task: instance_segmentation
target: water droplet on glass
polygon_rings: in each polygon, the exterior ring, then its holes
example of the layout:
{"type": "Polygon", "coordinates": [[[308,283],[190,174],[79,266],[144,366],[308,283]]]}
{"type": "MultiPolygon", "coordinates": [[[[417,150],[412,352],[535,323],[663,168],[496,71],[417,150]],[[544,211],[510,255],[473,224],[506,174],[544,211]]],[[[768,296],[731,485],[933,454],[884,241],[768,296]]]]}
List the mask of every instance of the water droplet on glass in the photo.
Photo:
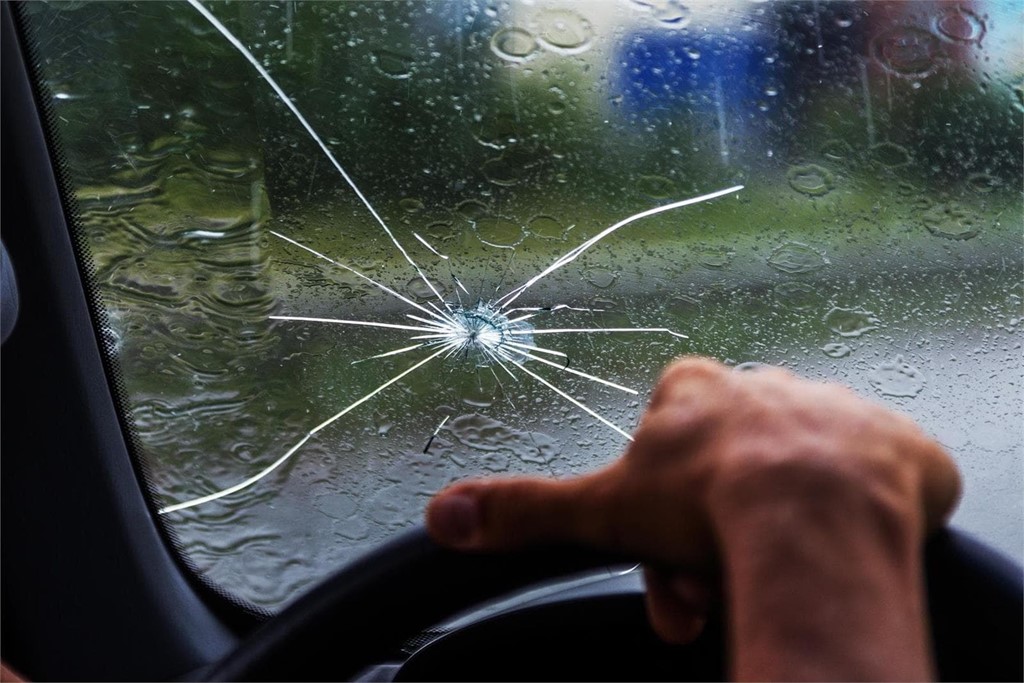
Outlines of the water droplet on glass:
{"type": "Polygon", "coordinates": [[[379,50],[370,54],[371,62],[377,71],[389,78],[398,80],[410,78],[412,74],[413,60],[409,57],[385,50],[379,50]]]}
{"type": "Polygon", "coordinates": [[[1024,113],[1024,84],[1017,84],[1012,87],[1013,106],[1019,113],[1024,113]]]}
{"type": "Polygon", "coordinates": [[[925,225],[933,234],[951,239],[964,240],[975,237],[980,231],[982,227],[978,215],[956,202],[949,202],[935,205],[922,214],[922,220],[925,225]]]}
{"type": "Polygon", "coordinates": [[[435,242],[444,242],[453,238],[456,233],[451,223],[444,221],[437,221],[428,225],[425,230],[430,239],[435,242]]]}
{"type": "Polygon", "coordinates": [[[364,253],[360,254],[358,253],[351,257],[351,263],[361,272],[367,272],[375,270],[380,266],[380,260],[372,254],[364,253]]]}
{"type": "Polygon", "coordinates": [[[461,202],[454,208],[457,214],[470,221],[475,221],[483,217],[488,213],[488,209],[486,205],[479,201],[470,199],[461,202]]]}
{"type": "Polygon", "coordinates": [[[691,10],[676,0],[668,0],[662,4],[663,6],[655,11],[655,15],[662,23],[675,28],[684,28],[689,25],[691,17],[691,10]]]}
{"type": "Polygon", "coordinates": [[[797,282],[783,282],[776,286],[773,291],[776,300],[785,307],[795,310],[805,310],[818,305],[821,301],[820,295],[815,288],[805,283],[797,282]]]}
{"type": "Polygon", "coordinates": [[[495,33],[490,44],[492,52],[504,60],[514,62],[523,62],[535,54],[539,47],[536,38],[529,32],[520,28],[511,27],[502,29],[495,33]]]}
{"type": "Polygon", "coordinates": [[[378,524],[388,526],[401,524],[406,515],[405,506],[409,504],[405,499],[407,494],[398,484],[375,489],[373,493],[364,500],[363,507],[367,510],[368,518],[378,524]]]}
{"type": "Polygon", "coordinates": [[[835,24],[840,28],[849,28],[854,23],[852,19],[844,16],[840,16],[835,19],[835,24]]]}
{"type": "Polygon", "coordinates": [[[414,297],[419,300],[426,300],[432,298],[434,295],[427,283],[421,277],[414,277],[408,281],[406,287],[408,292],[414,297]]]}
{"type": "Polygon", "coordinates": [[[925,383],[924,375],[915,367],[905,362],[902,356],[898,356],[893,360],[884,361],[869,373],[868,380],[872,387],[882,395],[894,397],[915,397],[923,390],[925,383]]]}
{"type": "Polygon", "coordinates": [[[880,322],[874,313],[858,307],[850,308],[834,307],[825,315],[823,320],[832,331],[844,337],[858,337],[879,327],[880,322]]]}
{"type": "Polygon", "coordinates": [[[871,43],[871,53],[875,60],[889,72],[901,77],[914,78],[923,78],[932,74],[937,68],[937,60],[940,50],[939,40],[933,34],[920,28],[909,26],[899,26],[887,30],[880,34],[871,43]]]}
{"type": "Polygon", "coordinates": [[[989,193],[1001,187],[1003,183],[1000,179],[987,173],[973,173],[967,179],[967,184],[975,191],[981,193],[989,193]]]}
{"type": "Polygon", "coordinates": [[[805,244],[794,242],[789,242],[775,249],[767,261],[769,265],[779,271],[792,274],[812,272],[818,270],[828,263],[823,253],[805,244]]]}
{"type": "Polygon", "coordinates": [[[727,247],[709,247],[699,251],[697,258],[699,263],[703,266],[712,269],[722,269],[728,266],[736,256],[735,251],[727,247]]]}
{"type": "Polygon", "coordinates": [[[520,127],[514,116],[502,113],[485,115],[479,112],[472,114],[473,125],[471,129],[473,135],[481,145],[494,149],[503,150],[515,143],[520,127]]]}
{"type": "Polygon", "coordinates": [[[494,391],[476,390],[468,389],[463,392],[462,400],[465,404],[475,408],[489,408],[494,402],[496,394],[494,391]]]}
{"type": "Polygon", "coordinates": [[[587,49],[593,36],[593,30],[589,21],[572,11],[568,10],[557,9],[544,11],[536,18],[539,26],[538,35],[539,42],[552,51],[568,54],[576,54],[587,49]]]}
{"type": "Polygon", "coordinates": [[[614,283],[617,278],[616,272],[601,268],[588,269],[585,273],[585,278],[594,286],[602,289],[610,287],[614,283]]]}
{"type": "Polygon", "coordinates": [[[934,23],[935,30],[943,37],[952,41],[965,43],[980,42],[986,31],[985,23],[978,15],[966,7],[957,6],[945,10],[936,17],[934,23]]]}
{"type": "Polygon", "coordinates": [[[335,519],[344,519],[353,514],[356,510],[356,502],[354,497],[340,494],[323,494],[316,496],[313,500],[313,505],[319,512],[335,519]]]}
{"type": "Polygon", "coordinates": [[[529,220],[527,226],[530,233],[544,239],[559,240],[564,238],[566,229],[559,221],[552,217],[547,215],[537,215],[529,220]]]}
{"type": "Polygon", "coordinates": [[[646,11],[650,11],[656,19],[671,28],[680,29],[684,28],[690,24],[692,12],[679,0],[633,0],[634,5],[646,11]]]}
{"type": "Polygon", "coordinates": [[[369,524],[362,518],[358,516],[352,516],[340,522],[336,523],[332,527],[337,534],[349,540],[356,541],[363,540],[369,536],[369,524]]]}
{"type": "Polygon", "coordinates": [[[664,199],[673,195],[674,191],[674,184],[670,179],[657,175],[645,175],[638,178],[638,189],[642,194],[655,199],[664,199]]]}
{"type": "Polygon", "coordinates": [[[512,186],[517,184],[522,180],[523,168],[519,165],[503,157],[489,160],[483,164],[482,171],[485,176],[491,183],[501,186],[512,186]]]}
{"type": "Polygon", "coordinates": [[[831,161],[843,161],[852,159],[854,155],[854,151],[851,145],[844,140],[838,139],[831,139],[822,144],[820,152],[823,157],[831,161]]]}
{"type": "Polygon", "coordinates": [[[765,363],[754,361],[747,361],[736,365],[732,368],[734,372],[755,372],[772,367],[771,365],[765,363]]]}
{"type": "Polygon", "coordinates": [[[900,145],[892,142],[883,142],[872,146],[869,150],[869,155],[872,161],[889,168],[897,168],[908,165],[911,161],[912,157],[909,151],[900,145]]]}
{"type": "Polygon", "coordinates": [[[405,198],[399,201],[399,205],[403,210],[409,213],[416,213],[421,211],[425,208],[423,202],[417,199],[411,198],[405,198]]]}
{"type": "Polygon", "coordinates": [[[851,347],[843,343],[831,343],[823,345],[822,350],[826,356],[833,358],[843,358],[850,355],[852,351],[851,347]]]}
{"type": "Polygon", "coordinates": [[[687,295],[677,295],[668,300],[665,305],[666,312],[678,317],[691,317],[699,314],[701,309],[701,305],[698,299],[687,295]]]}
{"type": "Polygon", "coordinates": [[[486,244],[497,247],[512,247],[520,243],[525,238],[525,233],[520,225],[512,221],[498,217],[484,217],[475,222],[474,228],[479,239],[486,244]]]}
{"type": "Polygon", "coordinates": [[[787,172],[787,179],[791,187],[798,192],[810,196],[821,196],[828,193],[834,186],[834,176],[829,170],[814,164],[808,164],[791,167],[787,172]]]}
{"type": "Polygon", "coordinates": [[[775,86],[767,86],[764,90],[764,94],[769,97],[776,97],[779,93],[779,89],[775,86]]]}

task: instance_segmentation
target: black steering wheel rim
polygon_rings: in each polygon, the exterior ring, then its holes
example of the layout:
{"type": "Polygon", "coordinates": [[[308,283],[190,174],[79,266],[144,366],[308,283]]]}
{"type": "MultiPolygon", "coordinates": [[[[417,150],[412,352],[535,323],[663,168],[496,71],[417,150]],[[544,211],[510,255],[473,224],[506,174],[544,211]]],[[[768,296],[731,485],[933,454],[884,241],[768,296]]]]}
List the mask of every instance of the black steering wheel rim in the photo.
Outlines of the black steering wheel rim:
{"type": "Polygon", "coordinates": [[[336,572],[253,633],[249,638],[210,671],[208,680],[310,680],[310,671],[297,672],[298,663],[328,656],[327,669],[311,678],[348,680],[371,664],[391,658],[410,637],[452,615],[492,598],[553,578],[628,563],[627,558],[583,548],[565,546],[538,548],[506,555],[460,553],[440,547],[430,539],[422,525],[400,533],[355,562],[336,572]],[[323,638],[329,632],[335,647],[326,650],[323,638]]]}
{"type": "MultiPolygon", "coordinates": [[[[548,579],[629,563],[628,558],[570,546],[539,548],[507,555],[469,554],[446,550],[433,543],[421,526],[402,533],[330,577],[255,632],[231,654],[208,671],[208,680],[349,680],[372,664],[393,660],[403,644],[418,633],[470,607],[548,579]]],[[[930,618],[941,680],[1022,680],[1024,669],[1021,656],[1024,639],[1024,584],[1021,567],[962,532],[948,528],[930,539],[924,551],[930,618]]]]}

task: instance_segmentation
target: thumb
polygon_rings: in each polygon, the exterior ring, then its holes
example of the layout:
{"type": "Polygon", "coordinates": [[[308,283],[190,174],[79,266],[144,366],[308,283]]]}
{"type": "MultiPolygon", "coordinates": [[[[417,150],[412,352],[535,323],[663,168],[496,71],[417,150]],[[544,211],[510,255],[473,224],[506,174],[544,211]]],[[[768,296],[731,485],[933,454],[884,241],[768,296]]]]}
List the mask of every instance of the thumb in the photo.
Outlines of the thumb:
{"type": "Polygon", "coordinates": [[[472,480],[458,483],[438,493],[426,507],[426,525],[429,535],[440,544],[461,550],[502,551],[551,542],[572,542],[610,549],[617,549],[614,513],[609,486],[600,473],[564,480],[555,480],[531,477],[472,480]]]}

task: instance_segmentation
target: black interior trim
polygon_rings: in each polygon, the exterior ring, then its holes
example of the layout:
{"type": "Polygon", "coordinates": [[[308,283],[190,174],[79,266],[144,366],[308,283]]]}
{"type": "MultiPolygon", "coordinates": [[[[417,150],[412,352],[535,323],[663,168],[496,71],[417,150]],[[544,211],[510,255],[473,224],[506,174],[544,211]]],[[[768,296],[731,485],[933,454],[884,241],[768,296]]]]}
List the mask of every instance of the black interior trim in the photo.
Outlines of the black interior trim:
{"type": "Polygon", "coordinates": [[[0,461],[0,531],[3,541],[1,645],[5,661],[30,678],[64,680],[171,679],[218,658],[236,644],[236,638],[199,595],[170,552],[155,523],[130,458],[103,363],[61,201],[60,192],[9,3],[0,3],[2,26],[2,237],[18,276],[20,305],[19,322],[3,346],[2,399],[2,457],[0,461]]]}

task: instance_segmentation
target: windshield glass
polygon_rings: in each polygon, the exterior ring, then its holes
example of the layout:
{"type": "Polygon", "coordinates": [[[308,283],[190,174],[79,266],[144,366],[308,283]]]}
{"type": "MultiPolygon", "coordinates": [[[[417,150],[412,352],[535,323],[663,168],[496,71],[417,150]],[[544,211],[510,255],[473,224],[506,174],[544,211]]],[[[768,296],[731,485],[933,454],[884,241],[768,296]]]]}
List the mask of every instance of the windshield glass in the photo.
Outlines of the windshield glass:
{"type": "Polygon", "coordinates": [[[676,0],[460,2],[111,2],[26,3],[25,9],[89,258],[83,265],[100,299],[99,336],[119,369],[126,423],[158,508],[191,565],[231,594],[266,609],[279,609],[324,575],[419,519],[429,495],[452,480],[481,472],[571,476],[621,454],[660,368],[679,354],[705,354],[735,365],[753,362],[784,365],[805,376],[840,381],[917,419],[956,456],[966,479],[966,497],[954,521],[1021,560],[1023,539],[1021,428],[1022,127],[1024,76],[1019,10],[1003,2],[680,2],[676,0]]]}

